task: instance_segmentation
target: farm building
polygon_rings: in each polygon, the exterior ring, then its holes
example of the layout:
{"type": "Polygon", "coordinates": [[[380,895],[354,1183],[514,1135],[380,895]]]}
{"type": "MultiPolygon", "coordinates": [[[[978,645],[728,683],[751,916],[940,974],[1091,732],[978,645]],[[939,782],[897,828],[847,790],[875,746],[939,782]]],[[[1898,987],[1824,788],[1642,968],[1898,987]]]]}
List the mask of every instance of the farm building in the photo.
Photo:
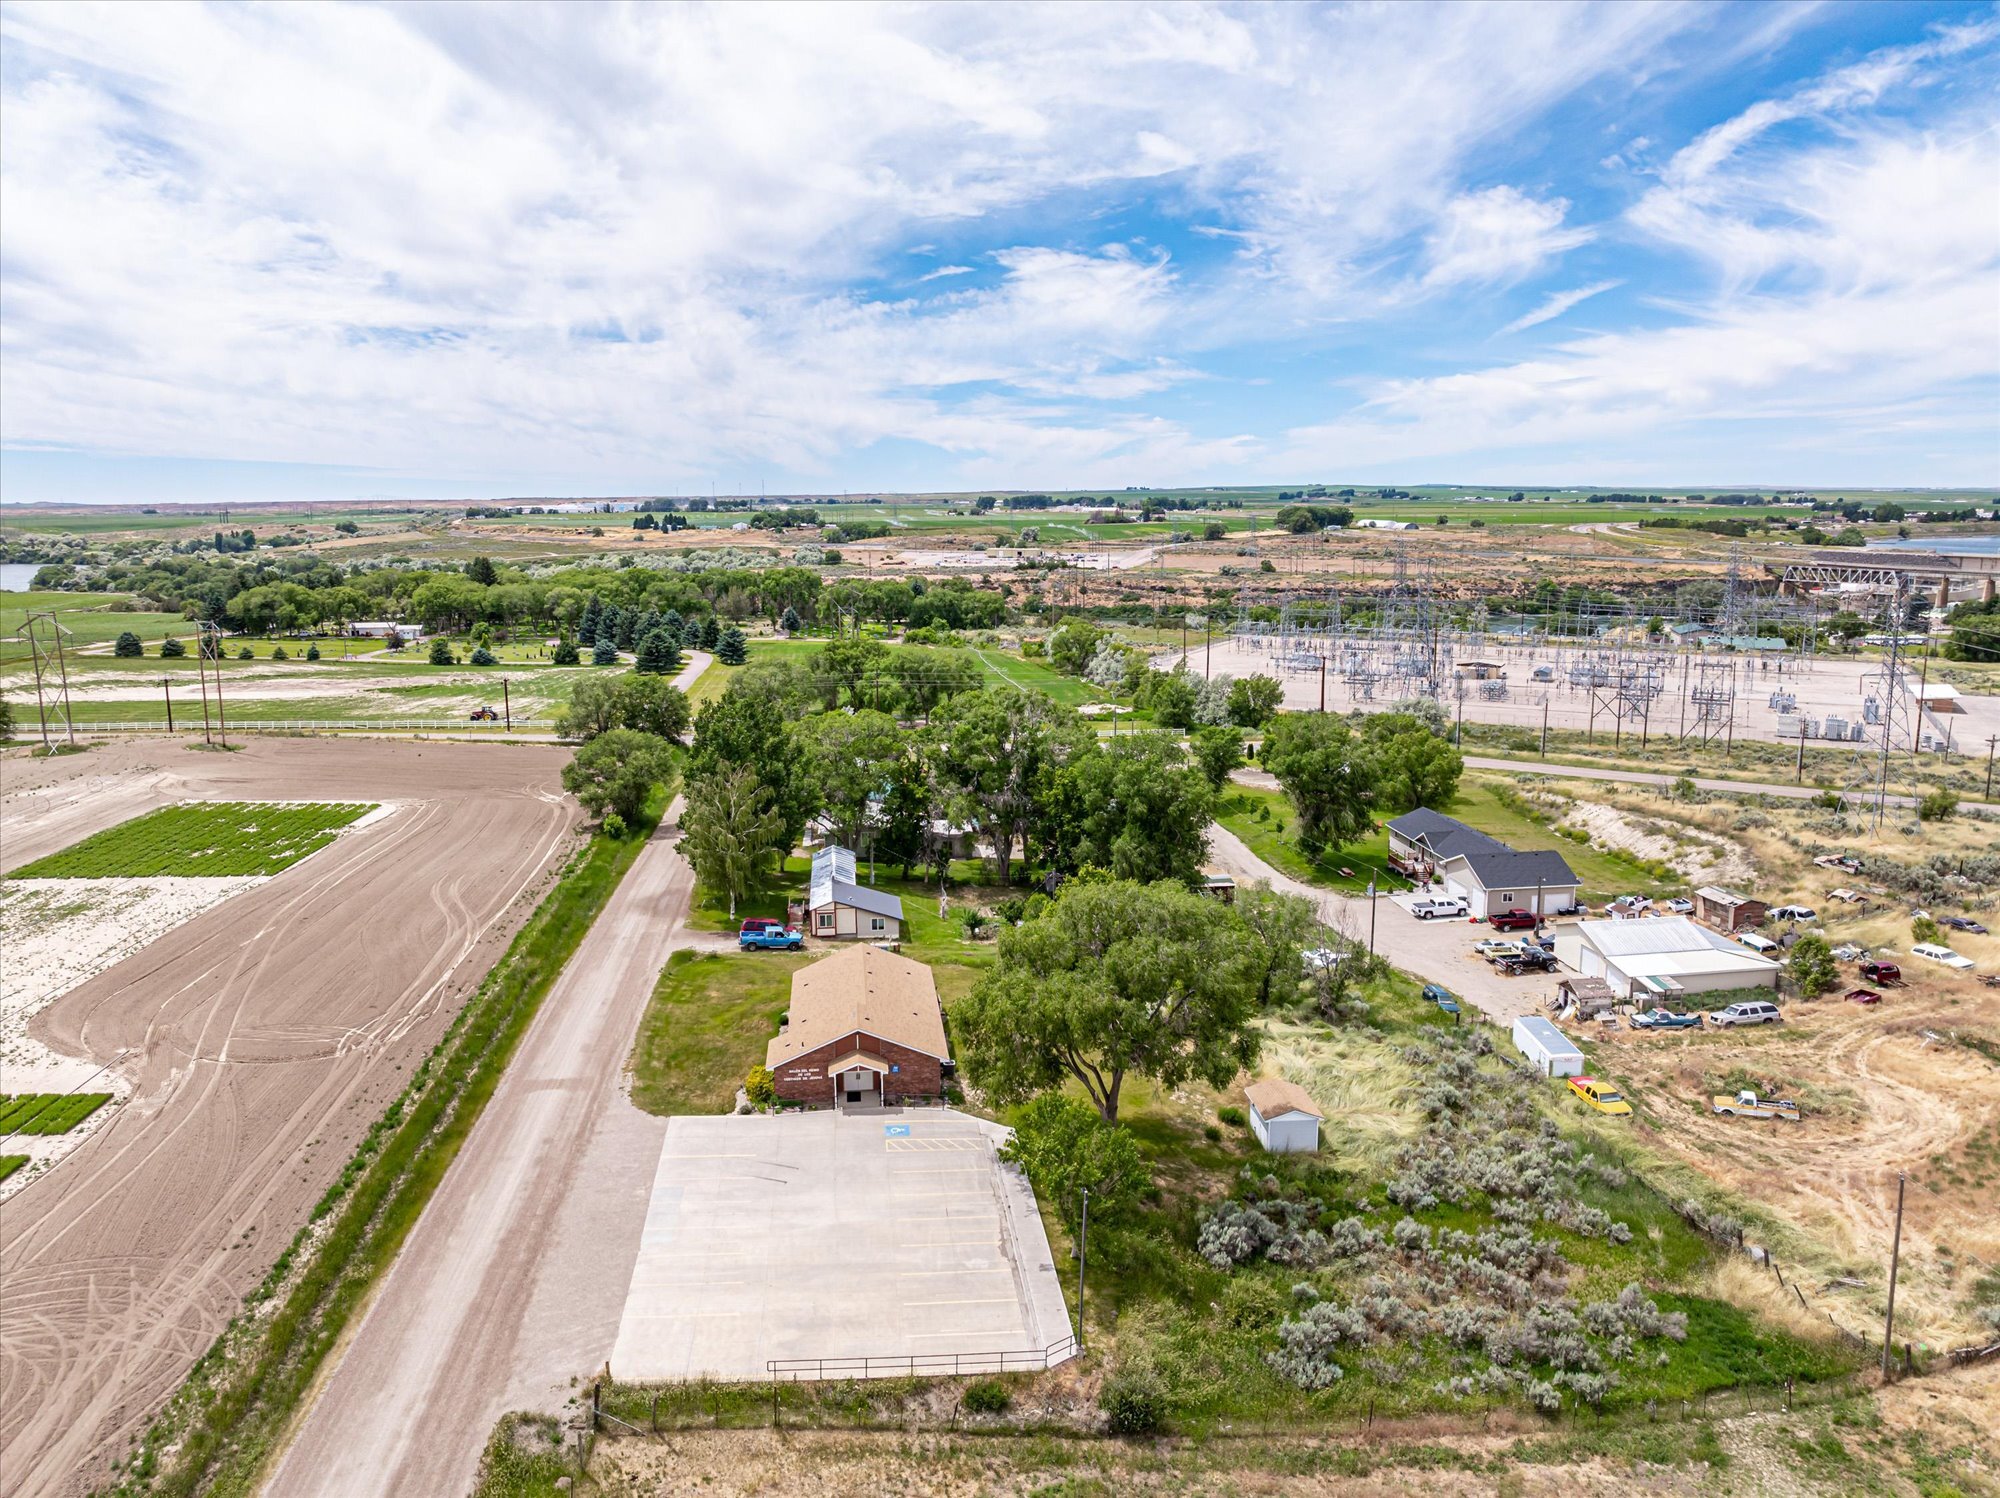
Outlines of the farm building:
{"type": "Polygon", "coordinates": [[[810,935],[821,938],[857,937],[872,940],[899,940],[903,921],[903,909],[900,897],[857,884],[855,855],[850,849],[830,845],[813,854],[807,902],[810,935]]]}
{"type": "Polygon", "coordinates": [[[1264,1079],[1249,1085],[1245,1090],[1252,1130],[1265,1149],[1272,1153],[1317,1152],[1323,1113],[1304,1090],[1296,1084],[1282,1079],[1264,1079]]]}
{"type": "Polygon", "coordinates": [[[1586,1019],[1594,1018],[1615,1008],[1617,996],[1604,979],[1593,977],[1567,977],[1558,982],[1556,1002],[1558,1008],[1572,1010],[1577,1018],[1586,1019]]]}
{"type": "Polygon", "coordinates": [[[861,945],[814,963],[793,975],[789,1010],[778,1035],[768,1042],[766,1064],[773,1074],[777,1096],[783,1101],[813,1104],[886,1104],[940,1096],[949,1059],[941,1007],[929,967],[872,945],[861,945]]]}
{"type": "Polygon", "coordinates": [[[1619,996],[1641,1001],[1717,991],[1775,987],[1781,965],[1682,917],[1642,920],[1587,920],[1579,923],[1577,966],[1586,977],[1601,977],[1619,996]]]}
{"type": "Polygon", "coordinates": [[[1695,890],[1693,898],[1695,918],[1728,934],[1754,926],[1763,920],[1767,910],[1767,904],[1719,887],[1705,887],[1695,890]]]}
{"type": "Polygon", "coordinates": [[[1512,1040],[1516,1047],[1539,1072],[1552,1077],[1579,1076],[1583,1070],[1584,1059],[1579,1049],[1548,1019],[1530,1015],[1515,1018],[1512,1029],[1512,1040]]]}
{"type": "Polygon", "coordinates": [[[1467,899],[1470,915],[1483,918],[1507,910],[1525,910],[1538,915],[1573,907],[1579,882],[1559,852],[1552,850],[1518,851],[1469,826],[1427,808],[1420,808],[1388,822],[1390,863],[1420,884],[1441,879],[1450,893],[1467,899]]]}
{"type": "Polygon", "coordinates": [[[379,620],[350,621],[345,632],[351,637],[389,639],[393,637],[409,642],[422,638],[423,632],[421,625],[379,620]]]}

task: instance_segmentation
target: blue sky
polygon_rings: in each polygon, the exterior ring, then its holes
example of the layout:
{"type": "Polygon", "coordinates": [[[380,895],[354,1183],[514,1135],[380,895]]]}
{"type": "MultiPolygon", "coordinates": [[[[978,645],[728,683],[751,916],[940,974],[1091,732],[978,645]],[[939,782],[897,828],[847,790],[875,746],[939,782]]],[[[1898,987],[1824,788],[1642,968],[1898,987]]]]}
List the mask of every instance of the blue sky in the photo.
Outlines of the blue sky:
{"type": "Polygon", "coordinates": [[[385,7],[0,6],[0,497],[24,501],[1018,488],[1315,481],[1996,486],[2000,471],[2000,13],[1975,5],[1646,5],[1597,6],[385,7]]]}

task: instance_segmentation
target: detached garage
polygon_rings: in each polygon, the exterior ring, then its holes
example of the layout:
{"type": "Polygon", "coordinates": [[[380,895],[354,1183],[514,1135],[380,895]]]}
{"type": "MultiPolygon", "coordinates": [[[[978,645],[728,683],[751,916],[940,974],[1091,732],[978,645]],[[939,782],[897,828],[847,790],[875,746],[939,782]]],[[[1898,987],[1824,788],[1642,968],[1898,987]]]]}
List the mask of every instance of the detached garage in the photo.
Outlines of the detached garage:
{"type": "Polygon", "coordinates": [[[1619,920],[1588,920],[1578,923],[1578,969],[1584,976],[1602,978],[1619,997],[1642,1003],[1700,993],[1776,987],[1781,965],[1682,917],[1619,920]]]}
{"type": "Polygon", "coordinates": [[[1584,1064],[1582,1053],[1552,1022],[1539,1016],[1522,1016],[1513,1021],[1512,1041],[1536,1070],[1550,1077],[1569,1077],[1582,1075],[1584,1064]]]}
{"type": "Polygon", "coordinates": [[[1245,1091],[1252,1131],[1266,1150],[1273,1153],[1316,1152],[1323,1114],[1303,1088],[1283,1079],[1265,1079],[1252,1084],[1245,1091]]]}

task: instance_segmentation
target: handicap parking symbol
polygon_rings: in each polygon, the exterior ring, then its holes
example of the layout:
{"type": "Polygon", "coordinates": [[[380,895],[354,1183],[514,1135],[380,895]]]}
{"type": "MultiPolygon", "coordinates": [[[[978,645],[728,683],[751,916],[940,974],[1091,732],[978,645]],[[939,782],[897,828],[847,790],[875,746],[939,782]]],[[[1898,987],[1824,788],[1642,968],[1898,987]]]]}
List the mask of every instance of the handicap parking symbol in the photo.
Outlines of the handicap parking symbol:
{"type": "Polygon", "coordinates": [[[907,1137],[910,1133],[910,1127],[906,1124],[889,1124],[884,1126],[885,1135],[889,1137],[907,1137]]]}

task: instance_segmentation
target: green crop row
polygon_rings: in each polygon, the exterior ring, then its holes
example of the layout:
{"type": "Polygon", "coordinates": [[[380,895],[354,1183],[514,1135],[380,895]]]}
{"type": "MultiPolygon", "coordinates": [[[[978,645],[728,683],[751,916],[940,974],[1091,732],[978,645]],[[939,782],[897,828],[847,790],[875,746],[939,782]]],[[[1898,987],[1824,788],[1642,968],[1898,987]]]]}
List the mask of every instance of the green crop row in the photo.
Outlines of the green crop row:
{"type": "Polygon", "coordinates": [[[96,878],[178,876],[224,877],[274,874],[332,842],[338,831],[375,808],[363,803],[294,804],[215,802],[170,806],[120,824],[13,872],[16,878],[96,878]]]}
{"type": "Polygon", "coordinates": [[[15,1172],[28,1164],[31,1157],[24,1155],[0,1155],[0,1181],[4,1181],[15,1172]]]}
{"type": "Polygon", "coordinates": [[[108,1093],[36,1093],[0,1097],[0,1134],[60,1135],[75,1127],[112,1098],[108,1093]]]}

